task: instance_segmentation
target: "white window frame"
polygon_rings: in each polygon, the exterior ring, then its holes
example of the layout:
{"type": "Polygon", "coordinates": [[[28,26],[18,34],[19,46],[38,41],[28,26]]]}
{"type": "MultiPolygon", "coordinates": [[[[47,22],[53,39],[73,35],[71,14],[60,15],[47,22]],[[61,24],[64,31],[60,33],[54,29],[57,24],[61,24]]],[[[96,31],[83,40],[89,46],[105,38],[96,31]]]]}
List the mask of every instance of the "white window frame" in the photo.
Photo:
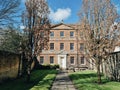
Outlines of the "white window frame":
{"type": "Polygon", "coordinates": [[[70,37],[74,37],[74,32],[72,31],[70,31],[70,37]]]}
{"type": "Polygon", "coordinates": [[[42,64],[44,63],[44,57],[42,56],[40,56],[40,62],[38,63],[42,64]],[[41,62],[42,59],[42,63],[41,62]]]}
{"type": "Polygon", "coordinates": [[[64,31],[60,31],[60,37],[64,37],[64,31]]]}
{"type": "Polygon", "coordinates": [[[51,31],[50,33],[50,37],[54,37],[54,31],[51,31]]]}
{"type": "Polygon", "coordinates": [[[81,65],[86,65],[86,60],[84,56],[83,56],[79,58],[81,59],[80,60],[81,65]],[[81,63],[82,62],[82,58],[84,58],[84,63],[81,63]]]}
{"type": "Polygon", "coordinates": [[[54,63],[54,56],[50,56],[50,64],[55,64],[54,63]],[[53,62],[51,63],[51,58],[53,62]]]}
{"type": "Polygon", "coordinates": [[[55,43],[50,43],[50,50],[54,50],[54,44],[55,43]],[[53,46],[51,46],[52,44],[53,46]]]}
{"type": "Polygon", "coordinates": [[[64,43],[60,43],[60,50],[64,50],[64,43]]]}
{"type": "Polygon", "coordinates": [[[70,58],[70,64],[73,65],[75,64],[75,58],[76,57],[72,56],[70,58]],[[73,58],[73,63],[71,63],[71,61],[73,58]]]}
{"type": "Polygon", "coordinates": [[[70,43],[70,50],[74,50],[74,43],[70,43]]]}

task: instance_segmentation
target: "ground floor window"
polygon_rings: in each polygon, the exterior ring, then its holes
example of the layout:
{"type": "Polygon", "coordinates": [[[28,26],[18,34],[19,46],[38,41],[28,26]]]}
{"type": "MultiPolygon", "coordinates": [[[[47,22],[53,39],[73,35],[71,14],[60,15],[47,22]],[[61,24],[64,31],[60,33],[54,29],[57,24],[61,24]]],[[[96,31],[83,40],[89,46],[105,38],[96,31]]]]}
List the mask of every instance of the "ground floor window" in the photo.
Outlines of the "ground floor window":
{"type": "Polygon", "coordinates": [[[81,64],[85,64],[85,58],[83,57],[81,57],[81,64]]]}
{"type": "Polygon", "coordinates": [[[54,57],[52,56],[50,56],[50,64],[53,64],[54,62],[54,57]]]}
{"type": "Polygon", "coordinates": [[[70,57],[70,63],[73,64],[74,64],[74,57],[72,57],[74,56],[70,57]]]}
{"type": "Polygon", "coordinates": [[[40,64],[43,64],[44,60],[44,57],[42,55],[40,58],[40,64]]]}

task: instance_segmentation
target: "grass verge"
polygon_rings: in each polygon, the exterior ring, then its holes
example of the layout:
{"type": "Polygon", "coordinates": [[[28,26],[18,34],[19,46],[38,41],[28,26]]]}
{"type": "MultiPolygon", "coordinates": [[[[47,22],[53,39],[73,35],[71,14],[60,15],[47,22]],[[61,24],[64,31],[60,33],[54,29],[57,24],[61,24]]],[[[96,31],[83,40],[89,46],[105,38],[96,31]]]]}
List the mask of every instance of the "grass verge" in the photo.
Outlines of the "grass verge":
{"type": "Polygon", "coordinates": [[[79,71],[81,72],[69,73],[69,76],[78,90],[120,90],[120,83],[118,82],[110,81],[106,79],[102,76],[102,83],[104,84],[99,85],[96,83],[97,79],[97,76],[95,72],[93,71],[79,71]]]}
{"type": "Polygon", "coordinates": [[[33,71],[31,74],[31,79],[29,83],[27,83],[25,79],[27,78],[23,77],[12,81],[8,81],[4,83],[3,82],[0,86],[0,90],[49,90],[56,75],[57,71],[55,70],[35,70],[37,71],[33,71]]]}

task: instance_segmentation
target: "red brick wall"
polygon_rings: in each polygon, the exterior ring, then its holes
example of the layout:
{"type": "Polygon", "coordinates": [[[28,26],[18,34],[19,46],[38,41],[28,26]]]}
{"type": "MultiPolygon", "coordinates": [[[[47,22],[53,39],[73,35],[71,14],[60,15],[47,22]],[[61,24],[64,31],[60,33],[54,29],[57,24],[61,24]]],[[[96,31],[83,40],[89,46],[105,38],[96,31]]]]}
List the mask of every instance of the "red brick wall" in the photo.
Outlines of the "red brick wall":
{"type": "Polygon", "coordinates": [[[54,64],[58,64],[58,54],[60,51],[60,43],[64,43],[64,48],[63,52],[67,52],[67,67],[71,66],[78,67],[76,66],[83,67],[88,67],[89,69],[90,65],[89,65],[90,63],[88,62],[89,60],[84,61],[87,62],[83,65],[80,64],[80,57],[84,56],[83,52],[80,52],[80,43],[84,43],[83,39],[79,38],[81,37],[80,35],[81,31],[79,29],[77,32],[77,29],[73,29],[72,27],[67,26],[63,24],[62,25],[58,25],[54,28],[51,30],[49,31],[54,32],[54,37],[50,37],[49,44],[52,43],[54,43],[54,50],[50,50],[50,49],[44,52],[44,51],[39,55],[44,56],[44,64],[50,64],[50,56],[54,56],[54,64]],[[74,64],[71,64],[70,61],[70,57],[73,56],[74,56],[74,64]],[[74,43],[74,50],[70,50],[70,43],[74,43]],[[63,31],[64,31],[64,37],[60,37],[60,32],[63,31]],[[70,32],[73,31],[74,33],[74,37],[70,37],[70,32]]]}

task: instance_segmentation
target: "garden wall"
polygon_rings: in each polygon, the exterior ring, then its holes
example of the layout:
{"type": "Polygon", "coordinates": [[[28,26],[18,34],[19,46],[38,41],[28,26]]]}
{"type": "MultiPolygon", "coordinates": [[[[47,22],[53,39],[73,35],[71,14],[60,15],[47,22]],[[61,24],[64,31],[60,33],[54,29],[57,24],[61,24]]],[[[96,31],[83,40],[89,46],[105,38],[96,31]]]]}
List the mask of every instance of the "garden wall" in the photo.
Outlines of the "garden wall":
{"type": "Polygon", "coordinates": [[[20,69],[19,65],[20,67],[19,63],[20,59],[20,55],[18,54],[11,53],[3,51],[0,51],[0,82],[3,82],[1,81],[11,78],[9,79],[14,78],[16,78],[18,74],[18,72],[20,69]]]}

